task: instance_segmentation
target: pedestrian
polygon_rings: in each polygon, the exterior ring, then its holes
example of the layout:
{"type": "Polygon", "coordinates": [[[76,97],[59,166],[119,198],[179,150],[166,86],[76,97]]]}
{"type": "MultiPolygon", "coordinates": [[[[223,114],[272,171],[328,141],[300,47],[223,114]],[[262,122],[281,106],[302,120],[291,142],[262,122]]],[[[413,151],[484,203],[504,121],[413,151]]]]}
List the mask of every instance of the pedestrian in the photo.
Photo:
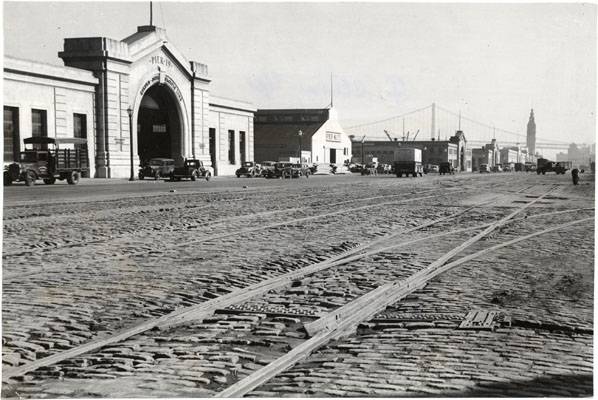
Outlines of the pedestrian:
{"type": "Polygon", "coordinates": [[[576,168],[574,168],[571,172],[573,183],[574,185],[578,185],[579,179],[579,170],[576,168]]]}

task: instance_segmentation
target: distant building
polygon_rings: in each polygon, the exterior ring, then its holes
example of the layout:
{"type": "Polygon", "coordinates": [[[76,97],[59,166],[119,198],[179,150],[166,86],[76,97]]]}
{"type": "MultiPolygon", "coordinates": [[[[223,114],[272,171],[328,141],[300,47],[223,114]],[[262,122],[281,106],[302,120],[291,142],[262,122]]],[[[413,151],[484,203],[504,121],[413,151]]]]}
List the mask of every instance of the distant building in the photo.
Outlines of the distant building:
{"type": "Polygon", "coordinates": [[[457,131],[455,135],[448,140],[437,140],[433,139],[424,141],[415,141],[367,140],[362,142],[355,138],[353,139],[354,157],[355,161],[362,162],[362,159],[367,159],[373,157],[377,157],[379,162],[384,163],[392,163],[394,160],[394,153],[397,148],[402,147],[408,147],[417,148],[422,150],[422,164],[434,164],[438,165],[443,162],[449,162],[457,170],[471,172],[472,165],[471,150],[467,148],[465,137],[462,131],[457,131]]]}
{"type": "Polygon", "coordinates": [[[476,148],[472,149],[472,171],[479,171],[480,165],[487,164],[490,168],[492,165],[493,155],[493,151],[484,147],[480,148],[476,148]]]}
{"type": "Polygon", "coordinates": [[[505,164],[511,164],[520,163],[521,158],[521,154],[518,148],[516,146],[515,148],[511,147],[509,148],[504,148],[500,149],[499,154],[500,152],[500,164],[504,165],[505,164]]]}
{"type": "Polygon", "coordinates": [[[534,118],[534,113],[532,108],[527,126],[527,145],[528,153],[534,155],[535,155],[536,133],[536,126],[534,118]]]}
{"type": "Polygon", "coordinates": [[[342,164],[351,159],[352,147],[350,139],[338,122],[336,111],[332,108],[325,109],[259,109],[255,115],[254,126],[254,148],[256,161],[276,161],[293,157],[298,157],[301,150],[301,161],[307,163],[323,163],[342,164]]]}
{"type": "Polygon", "coordinates": [[[567,153],[561,152],[556,155],[556,161],[571,161],[574,166],[589,166],[591,162],[595,162],[595,144],[588,146],[587,145],[579,146],[574,143],[570,143],[567,153]]]}

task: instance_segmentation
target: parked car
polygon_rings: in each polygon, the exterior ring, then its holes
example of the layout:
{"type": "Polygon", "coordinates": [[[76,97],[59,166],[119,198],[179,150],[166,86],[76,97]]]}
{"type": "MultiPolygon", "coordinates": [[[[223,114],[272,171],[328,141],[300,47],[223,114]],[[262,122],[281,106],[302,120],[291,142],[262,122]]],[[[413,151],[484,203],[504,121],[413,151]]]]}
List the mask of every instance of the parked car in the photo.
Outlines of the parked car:
{"type": "Polygon", "coordinates": [[[503,172],[503,170],[501,166],[499,165],[494,165],[496,166],[492,167],[492,172],[503,172]]]}
{"type": "Polygon", "coordinates": [[[362,173],[361,172],[364,167],[362,164],[351,164],[349,168],[350,172],[362,173]]]}
{"type": "Polygon", "coordinates": [[[425,174],[430,173],[434,173],[434,172],[438,173],[440,170],[438,165],[432,164],[425,164],[423,167],[423,171],[425,174]]]}
{"type": "Polygon", "coordinates": [[[43,179],[45,184],[54,184],[56,180],[67,180],[68,184],[78,184],[82,173],[89,171],[88,158],[87,154],[86,139],[76,138],[31,137],[24,139],[24,145],[31,144],[32,148],[27,148],[19,154],[19,161],[9,165],[4,172],[4,186],[11,185],[13,181],[24,181],[27,186],[32,186],[37,179],[43,179]],[[61,144],[73,145],[74,149],[64,148],[60,149],[61,144]],[[46,147],[52,145],[50,149],[46,147]]]}
{"type": "Polygon", "coordinates": [[[490,169],[488,165],[489,164],[481,164],[479,168],[479,172],[482,173],[490,173],[490,169]]]}
{"type": "Polygon", "coordinates": [[[195,159],[186,159],[183,166],[174,168],[170,175],[170,180],[172,181],[176,180],[179,181],[183,178],[190,179],[191,181],[195,181],[200,178],[203,178],[207,181],[209,181],[213,175],[213,169],[204,165],[202,161],[195,159]]]}
{"type": "Polygon", "coordinates": [[[267,174],[268,169],[269,170],[273,170],[275,168],[276,162],[274,161],[264,161],[260,163],[261,167],[261,173],[264,178],[267,174]]]}
{"type": "Polygon", "coordinates": [[[286,169],[290,169],[290,166],[293,164],[289,162],[276,162],[272,168],[264,170],[263,175],[265,177],[271,179],[275,179],[282,178],[284,173],[286,169]]]}
{"type": "Polygon", "coordinates": [[[282,172],[282,178],[298,178],[304,175],[307,179],[311,173],[308,164],[288,163],[282,163],[284,164],[282,172]]]}
{"type": "Polygon", "coordinates": [[[451,175],[455,173],[455,169],[451,162],[441,162],[439,166],[439,174],[442,175],[447,174],[451,174],[451,175]]]}
{"type": "Polygon", "coordinates": [[[170,177],[171,173],[173,172],[175,167],[175,163],[173,159],[165,158],[151,158],[146,164],[142,165],[139,171],[138,176],[141,181],[146,177],[148,177],[156,180],[162,177],[170,177]]]}
{"type": "Polygon", "coordinates": [[[250,161],[247,161],[242,163],[240,168],[236,170],[235,174],[236,174],[237,178],[243,175],[249,178],[254,177],[256,177],[262,175],[261,165],[250,161]]]}

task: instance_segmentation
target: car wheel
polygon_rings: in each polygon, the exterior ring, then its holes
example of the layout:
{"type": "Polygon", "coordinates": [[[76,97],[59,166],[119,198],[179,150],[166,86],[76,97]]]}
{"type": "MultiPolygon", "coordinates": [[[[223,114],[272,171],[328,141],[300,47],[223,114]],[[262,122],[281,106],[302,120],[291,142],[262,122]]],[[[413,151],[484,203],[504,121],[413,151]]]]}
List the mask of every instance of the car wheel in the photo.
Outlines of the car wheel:
{"type": "Polygon", "coordinates": [[[75,185],[79,182],[80,178],[80,173],[76,171],[73,171],[67,175],[67,180],[68,184],[73,185],[75,185]]]}
{"type": "Polygon", "coordinates": [[[205,178],[207,182],[208,181],[211,179],[211,174],[210,172],[206,172],[205,178]]]}
{"type": "Polygon", "coordinates": [[[240,178],[240,174],[236,174],[237,178],[240,178]]]}
{"type": "Polygon", "coordinates": [[[191,176],[191,180],[194,181],[196,181],[197,177],[197,171],[193,171],[191,176]]]}
{"type": "Polygon", "coordinates": [[[143,180],[144,178],[144,174],[141,172],[139,172],[138,176],[139,180],[143,180]]]}
{"type": "Polygon", "coordinates": [[[5,171],[4,174],[4,178],[3,183],[4,181],[4,186],[10,186],[12,183],[12,179],[8,171],[5,171]]]}
{"type": "Polygon", "coordinates": [[[33,171],[27,171],[25,175],[25,182],[26,186],[30,186],[34,185],[35,181],[35,175],[33,171]]]}
{"type": "Polygon", "coordinates": [[[160,173],[158,172],[157,171],[154,175],[154,179],[156,180],[160,179],[160,173]]]}

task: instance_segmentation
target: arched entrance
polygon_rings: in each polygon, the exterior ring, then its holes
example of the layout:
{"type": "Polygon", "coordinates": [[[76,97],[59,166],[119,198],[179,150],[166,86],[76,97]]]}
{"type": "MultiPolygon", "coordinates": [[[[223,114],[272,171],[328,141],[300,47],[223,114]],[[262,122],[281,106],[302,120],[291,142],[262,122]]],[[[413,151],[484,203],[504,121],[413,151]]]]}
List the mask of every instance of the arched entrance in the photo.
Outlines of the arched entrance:
{"type": "Polygon", "coordinates": [[[142,164],[155,157],[172,158],[178,163],[183,159],[182,153],[182,128],[181,119],[176,98],[168,87],[163,85],[154,85],[149,88],[142,97],[138,114],[137,123],[137,144],[139,159],[142,164]]]}

